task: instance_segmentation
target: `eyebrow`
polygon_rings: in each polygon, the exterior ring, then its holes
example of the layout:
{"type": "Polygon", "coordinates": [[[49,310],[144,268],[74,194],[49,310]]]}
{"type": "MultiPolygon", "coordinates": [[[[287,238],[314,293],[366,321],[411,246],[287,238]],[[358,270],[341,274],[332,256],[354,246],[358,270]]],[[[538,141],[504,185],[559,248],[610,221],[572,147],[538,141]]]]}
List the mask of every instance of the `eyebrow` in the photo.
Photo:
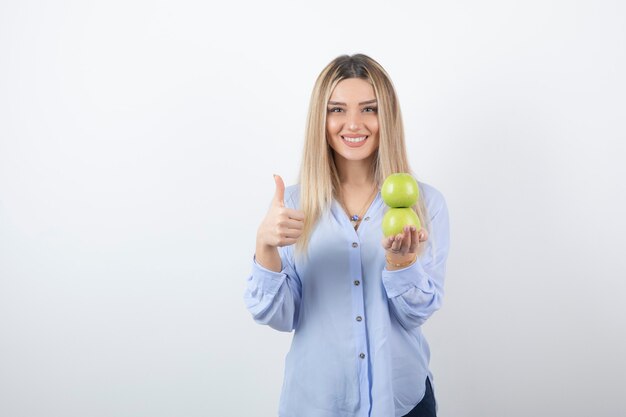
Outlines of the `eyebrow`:
{"type": "MultiPolygon", "coordinates": [[[[372,104],[376,103],[378,101],[375,99],[371,99],[373,100],[363,101],[365,102],[360,102],[359,105],[372,104]]],[[[331,105],[341,105],[345,106],[347,104],[342,102],[329,101],[328,104],[331,105]]]]}

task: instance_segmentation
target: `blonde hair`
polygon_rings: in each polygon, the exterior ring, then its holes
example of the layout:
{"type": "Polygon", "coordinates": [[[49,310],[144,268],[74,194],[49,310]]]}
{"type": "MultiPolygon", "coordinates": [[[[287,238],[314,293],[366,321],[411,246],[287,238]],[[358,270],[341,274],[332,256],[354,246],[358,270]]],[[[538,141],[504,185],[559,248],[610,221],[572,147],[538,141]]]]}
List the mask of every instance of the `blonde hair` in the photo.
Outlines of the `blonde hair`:
{"type": "MultiPolygon", "coordinates": [[[[339,176],[334,162],[332,149],[327,141],[326,124],[327,104],[334,89],[340,81],[350,78],[359,78],[368,81],[373,87],[378,105],[379,146],[372,164],[372,170],[377,186],[381,186],[387,176],[394,173],[404,172],[412,174],[407,157],[401,113],[395,89],[386,71],[374,59],[362,54],[339,56],[327,65],[320,74],[317,79],[312,92],[306,126],[305,140],[299,177],[300,189],[300,208],[305,214],[304,230],[295,246],[299,253],[306,253],[310,237],[320,216],[329,209],[333,199],[340,193],[339,176]]],[[[426,208],[421,197],[414,208],[423,226],[428,229],[426,208]]]]}

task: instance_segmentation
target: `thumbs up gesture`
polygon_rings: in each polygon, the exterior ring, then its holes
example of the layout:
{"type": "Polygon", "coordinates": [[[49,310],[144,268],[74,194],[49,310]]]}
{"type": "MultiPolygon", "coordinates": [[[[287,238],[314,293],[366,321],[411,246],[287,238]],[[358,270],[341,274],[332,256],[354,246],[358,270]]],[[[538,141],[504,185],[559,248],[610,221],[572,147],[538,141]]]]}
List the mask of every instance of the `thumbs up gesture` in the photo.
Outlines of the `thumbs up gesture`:
{"type": "Polygon", "coordinates": [[[269,209],[257,232],[257,247],[260,245],[264,247],[279,247],[291,245],[295,243],[302,233],[304,226],[304,213],[299,210],[292,209],[285,207],[284,200],[285,185],[281,177],[275,174],[274,178],[276,187],[273,199],[269,209]]]}

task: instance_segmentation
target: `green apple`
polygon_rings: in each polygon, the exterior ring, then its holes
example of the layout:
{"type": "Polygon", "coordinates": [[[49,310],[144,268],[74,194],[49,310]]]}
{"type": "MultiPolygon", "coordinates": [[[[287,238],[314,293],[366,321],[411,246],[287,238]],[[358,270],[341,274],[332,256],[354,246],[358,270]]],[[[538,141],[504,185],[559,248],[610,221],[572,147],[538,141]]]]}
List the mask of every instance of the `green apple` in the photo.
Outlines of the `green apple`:
{"type": "Polygon", "coordinates": [[[385,203],[390,207],[396,208],[403,207],[410,207],[417,203],[419,196],[419,190],[417,182],[414,177],[407,173],[396,173],[388,176],[385,180],[381,188],[381,195],[385,203]]]}
{"type": "Polygon", "coordinates": [[[416,231],[421,229],[421,224],[419,218],[416,213],[412,208],[408,207],[406,208],[390,208],[383,217],[382,224],[382,230],[385,237],[396,235],[403,232],[403,228],[408,225],[412,225],[416,227],[416,231]]]}

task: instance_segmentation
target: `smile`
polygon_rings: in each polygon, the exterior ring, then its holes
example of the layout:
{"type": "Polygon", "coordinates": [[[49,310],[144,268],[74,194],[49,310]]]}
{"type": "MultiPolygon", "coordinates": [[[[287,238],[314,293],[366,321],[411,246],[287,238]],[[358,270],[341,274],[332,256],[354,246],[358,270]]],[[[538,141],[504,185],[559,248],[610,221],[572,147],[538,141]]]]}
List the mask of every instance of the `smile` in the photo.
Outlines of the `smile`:
{"type": "Polygon", "coordinates": [[[367,138],[367,136],[357,137],[348,137],[342,136],[342,139],[348,142],[353,143],[359,143],[365,141],[367,138]]]}

